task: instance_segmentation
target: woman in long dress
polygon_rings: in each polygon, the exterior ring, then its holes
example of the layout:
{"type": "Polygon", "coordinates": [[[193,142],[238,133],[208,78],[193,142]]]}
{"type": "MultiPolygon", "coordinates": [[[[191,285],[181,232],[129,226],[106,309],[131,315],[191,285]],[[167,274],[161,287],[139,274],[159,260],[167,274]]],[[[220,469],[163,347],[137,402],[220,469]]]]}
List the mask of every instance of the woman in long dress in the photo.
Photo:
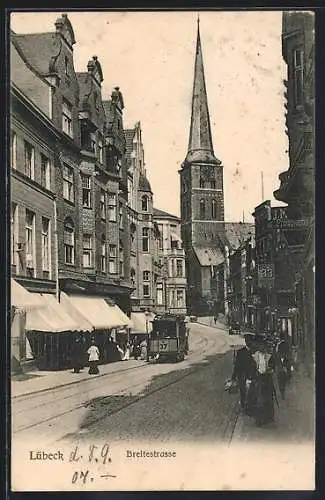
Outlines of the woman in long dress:
{"type": "Polygon", "coordinates": [[[256,365],[256,377],[253,382],[255,404],[254,413],[256,425],[260,426],[274,421],[274,399],[275,391],[273,379],[273,358],[270,352],[268,352],[266,342],[260,340],[257,350],[253,355],[256,365]]]}
{"type": "Polygon", "coordinates": [[[88,353],[89,369],[89,374],[99,374],[98,364],[99,362],[99,348],[96,346],[94,341],[93,340],[87,352],[88,353]]]}

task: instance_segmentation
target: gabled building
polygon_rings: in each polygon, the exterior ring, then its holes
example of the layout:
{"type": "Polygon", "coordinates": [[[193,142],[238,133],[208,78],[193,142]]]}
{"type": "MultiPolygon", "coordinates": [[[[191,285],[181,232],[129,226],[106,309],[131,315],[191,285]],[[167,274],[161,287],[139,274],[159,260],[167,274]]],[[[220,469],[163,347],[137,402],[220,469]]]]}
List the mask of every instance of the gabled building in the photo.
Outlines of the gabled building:
{"type": "Polygon", "coordinates": [[[132,312],[149,311],[154,311],[156,302],[156,284],[159,271],[158,264],[158,252],[159,236],[157,225],[154,220],[153,195],[149,180],[146,173],[144,157],[144,149],[142,139],[141,123],[137,122],[134,128],[125,130],[127,159],[128,212],[128,217],[130,232],[130,272],[131,282],[134,290],[131,296],[132,308],[132,312]]]}
{"type": "Polygon", "coordinates": [[[186,314],[186,290],[187,282],[186,278],[185,251],[182,246],[181,233],[181,220],[176,216],[161,210],[154,208],[154,220],[158,226],[159,236],[159,274],[157,275],[156,292],[156,312],[159,314],[166,312],[173,314],[186,314]]]}

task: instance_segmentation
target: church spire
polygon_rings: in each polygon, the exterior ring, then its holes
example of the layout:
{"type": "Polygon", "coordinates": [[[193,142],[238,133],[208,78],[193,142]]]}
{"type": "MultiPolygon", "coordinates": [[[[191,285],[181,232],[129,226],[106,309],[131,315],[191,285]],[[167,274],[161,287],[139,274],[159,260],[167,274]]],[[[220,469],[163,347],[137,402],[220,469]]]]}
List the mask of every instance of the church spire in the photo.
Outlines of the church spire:
{"type": "Polygon", "coordinates": [[[194,78],[192,101],[192,109],[190,133],[189,140],[188,151],[185,163],[211,163],[220,165],[222,163],[214,156],[208,106],[204,72],[203,60],[200,36],[200,20],[198,16],[197,23],[197,36],[194,78]]]}

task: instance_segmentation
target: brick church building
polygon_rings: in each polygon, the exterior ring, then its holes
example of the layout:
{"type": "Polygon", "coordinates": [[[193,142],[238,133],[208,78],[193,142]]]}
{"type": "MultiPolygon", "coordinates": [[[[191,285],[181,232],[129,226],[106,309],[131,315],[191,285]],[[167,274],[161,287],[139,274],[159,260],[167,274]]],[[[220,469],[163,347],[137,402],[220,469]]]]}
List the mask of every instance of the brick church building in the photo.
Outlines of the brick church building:
{"type": "Polygon", "coordinates": [[[234,251],[254,228],[252,224],[224,222],[224,197],[223,166],[221,160],[216,157],[213,146],[206,88],[199,23],[198,21],[191,117],[188,151],[180,171],[181,209],[181,230],[183,243],[186,254],[186,269],[188,284],[187,306],[189,311],[196,314],[212,312],[221,312],[227,314],[226,285],[229,252],[234,251]]]}

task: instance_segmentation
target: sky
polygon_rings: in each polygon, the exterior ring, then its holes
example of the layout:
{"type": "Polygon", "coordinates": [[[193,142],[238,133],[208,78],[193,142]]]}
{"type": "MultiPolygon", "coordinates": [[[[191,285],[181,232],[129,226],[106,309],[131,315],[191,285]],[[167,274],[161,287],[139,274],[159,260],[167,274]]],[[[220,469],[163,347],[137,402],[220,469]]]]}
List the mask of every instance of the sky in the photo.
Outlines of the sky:
{"type": "MultiPolygon", "coordinates": [[[[283,80],[286,76],[286,67],[282,57],[281,41],[282,15],[281,11],[200,11],[200,30],[213,141],[215,154],[224,164],[225,220],[251,222],[254,207],[262,202],[262,175],[263,171],[264,199],[274,200],[273,191],[279,187],[278,174],[288,169],[287,140],[285,133],[284,85],[283,80]]],[[[88,61],[95,54],[98,58],[103,71],[102,97],[109,99],[114,86],[119,86],[124,96],[124,128],[132,128],[138,120],[141,124],[147,173],[154,195],[154,206],[180,216],[180,197],[179,170],[187,152],[189,134],[198,13],[194,11],[133,12],[95,11],[87,12],[67,11],[75,33],[74,60],[76,71],[86,71],[88,61]]],[[[18,33],[26,33],[54,31],[58,12],[11,12],[11,28],[18,33]]]]}

